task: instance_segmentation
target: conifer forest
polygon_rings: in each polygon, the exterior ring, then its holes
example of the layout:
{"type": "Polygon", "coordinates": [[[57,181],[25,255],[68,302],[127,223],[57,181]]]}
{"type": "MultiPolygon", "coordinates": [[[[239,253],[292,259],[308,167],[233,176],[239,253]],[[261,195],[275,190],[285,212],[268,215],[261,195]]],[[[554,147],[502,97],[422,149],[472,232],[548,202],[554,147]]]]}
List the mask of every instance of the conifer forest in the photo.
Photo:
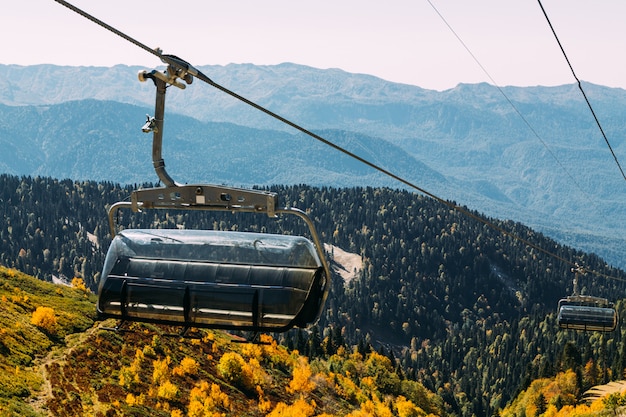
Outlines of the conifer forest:
{"type": "MultiPolygon", "coordinates": [[[[620,328],[608,334],[560,330],[555,319],[558,300],[572,293],[573,274],[567,262],[577,262],[610,278],[586,275],[579,280],[580,292],[613,300],[620,315],[624,317],[625,273],[606,264],[601,258],[566,247],[514,221],[488,219],[498,230],[430,198],[400,189],[359,187],[339,188],[276,185],[268,188],[279,195],[281,205],[300,208],[310,215],[325,246],[332,266],[335,249],[359,255],[362,261],[351,280],[334,273],[332,288],[320,321],[313,328],[293,330],[273,336],[282,344],[312,358],[331,356],[340,349],[374,350],[390,359],[401,377],[416,380],[441,397],[449,407],[449,412],[461,416],[492,416],[538,379],[573,371],[577,392],[581,393],[594,385],[623,378],[626,362],[626,345],[620,328]],[[533,244],[532,248],[511,234],[533,244]]],[[[0,265],[16,269],[44,281],[82,279],[87,288],[97,292],[101,269],[111,240],[106,209],[115,202],[128,199],[132,190],[149,184],[122,185],[111,183],[0,175],[0,265]]],[[[215,212],[157,211],[121,212],[116,221],[120,227],[173,228],[260,231],[307,235],[307,226],[287,217],[271,219],[266,216],[215,212]]],[[[379,391],[398,394],[401,383],[394,378],[379,382],[379,391]]],[[[560,398],[560,407],[572,399],[560,398]]]]}

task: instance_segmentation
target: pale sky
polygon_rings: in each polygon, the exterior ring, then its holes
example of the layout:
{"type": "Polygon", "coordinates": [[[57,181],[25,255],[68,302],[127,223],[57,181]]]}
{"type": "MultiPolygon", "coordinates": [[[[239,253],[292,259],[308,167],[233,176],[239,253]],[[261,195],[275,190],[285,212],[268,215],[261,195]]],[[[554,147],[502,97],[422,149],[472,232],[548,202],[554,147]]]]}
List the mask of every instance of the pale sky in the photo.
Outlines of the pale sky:
{"type": "MultiPolygon", "coordinates": [[[[371,74],[390,81],[416,85],[427,89],[444,90],[462,83],[494,82],[500,86],[547,86],[575,83],[574,78],[560,50],[537,1],[531,0],[348,0],[189,0],[182,2],[159,0],[69,0],[73,4],[150,47],[161,47],[164,53],[176,55],[195,66],[246,63],[268,65],[290,62],[320,68],[339,68],[349,72],[371,74]],[[486,75],[432,6],[437,9],[490,76],[486,75]]],[[[162,65],[157,58],[52,0],[0,0],[3,5],[0,15],[0,63],[26,65],[46,63],[76,66],[140,65],[153,69],[162,65]]],[[[626,88],[626,0],[541,0],[579,79],[597,84],[626,88]]]]}

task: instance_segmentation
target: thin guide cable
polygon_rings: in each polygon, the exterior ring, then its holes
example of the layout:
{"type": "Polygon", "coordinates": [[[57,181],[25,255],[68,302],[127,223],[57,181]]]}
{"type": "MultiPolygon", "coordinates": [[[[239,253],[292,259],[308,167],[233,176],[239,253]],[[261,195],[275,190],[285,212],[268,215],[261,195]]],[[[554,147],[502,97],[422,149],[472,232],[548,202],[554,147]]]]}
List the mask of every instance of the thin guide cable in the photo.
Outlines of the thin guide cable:
{"type": "Polygon", "coordinates": [[[507,95],[470,49],[433,3],[429,0],[427,0],[436,13],[479,67],[516,113],[532,133],[541,143],[555,161],[569,178],[571,182],[587,199],[591,204],[595,205],[595,201],[585,192],[565,166],[557,157],[556,155],[548,145],[507,95]]]}

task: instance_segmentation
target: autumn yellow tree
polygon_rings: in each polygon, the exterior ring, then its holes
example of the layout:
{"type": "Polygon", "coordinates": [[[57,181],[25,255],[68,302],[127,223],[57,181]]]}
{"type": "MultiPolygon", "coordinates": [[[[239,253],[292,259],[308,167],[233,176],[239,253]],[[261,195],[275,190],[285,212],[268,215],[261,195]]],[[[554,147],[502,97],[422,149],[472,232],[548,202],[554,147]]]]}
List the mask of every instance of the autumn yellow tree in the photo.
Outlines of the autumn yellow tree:
{"type": "Polygon", "coordinates": [[[143,350],[137,349],[136,348],[135,357],[133,361],[130,366],[130,370],[133,374],[135,379],[136,379],[136,382],[139,382],[139,373],[142,367],[142,364],[145,357],[143,350]]]}
{"type": "Polygon", "coordinates": [[[399,377],[395,372],[394,366],[389,358],[373,351],[368,356],[365,362],[365,375],[373,378],[375,382],[375,385],[381,393],[394,394],[398,392],[401,385],[401,381],[399,377]]]}
{"type": "Polygon", "coordinates": [[[421,417],[427,415],[421,408],[417,406],[411,401],[402,396],[398,396],[396,400],[395,406],[397,410],[398,417],[421,417]]]}
{"type": "Polygon", "coordinates": [[[140,373],[145,356],[142,349],[136,349],[135,353],[135,357],[132,362],[129,366],[125,366],[120,369],[119,376],[119,384],[124,387],[128,389],[141,382],[140,373]]]}
{"type": "Polygon", "coordinates": [[[363,392],[357,385],[350,377],[339,374],[332,374],[331,379],[334,383],[334,387],[337,394],[341,397],[352,403],[360,403],[366,400],[367,396],[363,392]]]}
{"type": "Polygon", "coordinates": [[[302,398],[298,398],[293,404],[289,405],[282,402],[279,402],[274,409],[266,417],[309,417],[313,415],[315,411],[315,402],[311,401],[311,404],[302,398]]]}
{"type": "Polygon", "coordinates": [[[602,376],[602,372],[600,368],[594,360],[590,358],[586,364],[583,371],[583,382],[585,387],[590,387],[598,384],[602,376]]]}
{"type": "Polygon", "coordinates": [[[345,417],[392,417],[393,413],[389,409],[384,403],[377,401],[368,400],[361,404],[361,408],[350,413],[345,417]]]}
{"type": "Polygon", "coordinates": [[[551,404],[560,405],[575,405],[577,402],[577,398],[579,393],[576,373],[571,369],[566,370],[568,371],[558,373],[555,378],[542,392],[547,402],[551,404]]]}
{"type": "Polygon", "coordinates": [[[305,395],[312,391],[315,387],[315,383],[311,380],[312,372],[307,360],[306,357],[300,357],[293,370],[293,376],[287,388],[287,393],[305,395]]]}
{"type": "Polygon", "coordinates": [[[247,390],[254,390],[254,377],[251,369],[249,365],[247,365],[242,356],[236,352],[227,352],[221,357],[217,367],[219,372],[227,381],[247,390]]]}

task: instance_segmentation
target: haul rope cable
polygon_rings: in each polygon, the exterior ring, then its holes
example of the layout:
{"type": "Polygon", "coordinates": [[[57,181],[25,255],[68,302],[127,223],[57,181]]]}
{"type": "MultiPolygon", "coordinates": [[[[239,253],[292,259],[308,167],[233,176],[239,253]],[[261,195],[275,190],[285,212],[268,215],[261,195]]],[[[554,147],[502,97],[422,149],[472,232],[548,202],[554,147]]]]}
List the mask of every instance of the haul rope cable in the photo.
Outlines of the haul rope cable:
{"type": "MultiPolygon", "coordinates": [[[[480,222],[491,228],[532,248],[574,267],[576,263],[566,259],[508,231],[485,219],[453,203],[435,195],[403,178],[345,149],[281,116],[222,86],[216,83],[200,71],[176,56],[164,54],[158,49],[152,49],[102,21],[64,0],[53,0],[77,13],[159,58],[163,62],[188,73],[227,94],[247,104],[329,146],[390,177],[428,196],[460,213],[480,222]]],[[[593,271],[586,271],[596,275],[618,280],[626,281],[625,279],[614,277],[593,271]]]]}
{"type": "Polygon", "coordinates": [[[577,76],[562,45],[540,0],[538,0],[539,5],[554,36],[574,77],[588,107],[615,161],[621,173],[622,177],[626,180],[626,175],[600,123],[591,104],[586,95],[581,82],[577,76]]]}

